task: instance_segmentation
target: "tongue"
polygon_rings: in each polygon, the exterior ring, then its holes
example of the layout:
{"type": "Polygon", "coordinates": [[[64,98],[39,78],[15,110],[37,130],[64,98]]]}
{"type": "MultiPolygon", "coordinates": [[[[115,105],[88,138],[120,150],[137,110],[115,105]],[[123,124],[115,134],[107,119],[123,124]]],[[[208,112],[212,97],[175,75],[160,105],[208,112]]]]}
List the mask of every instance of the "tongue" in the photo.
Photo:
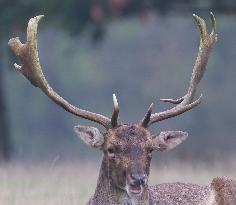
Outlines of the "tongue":
{"type": "Polygon", "coordinates": [[[130,185],[130,192],[137,194],[141,192],[141,186],[139,185],[130,185]]]}

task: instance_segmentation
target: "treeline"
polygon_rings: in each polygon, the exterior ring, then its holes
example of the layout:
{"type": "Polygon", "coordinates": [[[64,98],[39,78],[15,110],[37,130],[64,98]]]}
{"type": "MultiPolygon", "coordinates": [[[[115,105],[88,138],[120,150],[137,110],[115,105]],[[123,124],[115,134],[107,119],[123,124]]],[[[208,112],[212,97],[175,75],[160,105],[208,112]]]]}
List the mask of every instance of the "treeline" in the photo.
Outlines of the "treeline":
{"type": "Polygon", "coordinates": [[[9,127],[12,127],[7,115],[9,110],[11,109],[7,104],[6,83],[3,74],[3,70],[9,72],[9,62],[13,62],[11,54],[8,49],[6,43],[8,39],[17,33],[20,34],[25,35],[26,24],[30,17],[41,14],[43,14],[47,16],[45,23],[49,23],[55,28],[63,29],[74,38],[77,35],[81,35],[86,29],[90,31],[90,38],[94,44],[98,43],[107,38],[106,33],[107,29],[106,28],[107,23],[117,22],[116,19],[128,18],[134,16],[138,19],[143,22],[149,21],[152,14],[156,14],[159,16],[165,17],[166,15],[173,16],[179,15],[180,16],[192,13],[197,13],[206,16],[210,9],[211,10],[218,14],[231,15],[236,13],[236,2],[232,0],[219,1],[207,0],[182,0],[176,1],[172,0],[168,1],[164,0],[103,0],[98,1],[92,0],[71,0],[59,2],[55,0],[34,0],[30,1],[26,0],[20,0],[14,1],[2,0],[0,3],[0,59],[0,129],[0,160],[6,160],[10,159],[11,154],[14,150],[14,140],[11,140],[9,127]]]}

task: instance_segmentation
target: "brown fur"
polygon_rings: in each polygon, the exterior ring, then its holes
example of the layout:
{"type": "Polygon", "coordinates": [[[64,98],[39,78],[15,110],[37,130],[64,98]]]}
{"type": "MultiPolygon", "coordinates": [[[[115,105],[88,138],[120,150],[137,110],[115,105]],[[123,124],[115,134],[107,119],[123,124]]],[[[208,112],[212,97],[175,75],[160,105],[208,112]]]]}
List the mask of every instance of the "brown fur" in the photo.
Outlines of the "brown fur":
{"type": "Polygon", "coordinates": [[[138,125],[123,125],[109,130],[104,135],[104,142],[101,148],[103,150],[104,154],[96,189],[93,197],[89,201],[86,205],[236,205],[235,200],[235,195],[236,185],[235,181],[225,178],[217,178],[213,180],[211,186],[201,186],[193,184],[183,183],[166,183],[154,186],[149,186],[145,184],[143,192],[140,196],[131,197],[125,189],[127,175],[132,174],[145,174],[149,177],[150,160],[151,162],[150,150],[153,145],[152,142],[153,142],[151,134],[144,128],[138,125]],[[109,155],[107,150],[113,148],[116,156],[114,157],[109,155]]]}
{"type": "Polygon", "coordinates": [[[214,178],[211,184],[211,188],[214,194],[217,205],[236,205],[236,181],[224,176],[225,177],[218,177],[214,178]]]}
{"type": "Polygon", "coordinates": [[[149,167],[151,158],[148,155],[150,147],[152,144],[152,139],[150,133],[145,129],[136,125],[124,125],[108,131],[105,135],[105,141],[102,147],[104,154],[104,159],[109,165],[109,174],[112,179],[112,183],[116,184],[120,187],[125,187],[126,177],[129,173],[136,174],[144,174],[149,175],[149,167]],[[116,157],[112,158],[108,156],[107,149],[112,147],[116,153],[116,157]]]}

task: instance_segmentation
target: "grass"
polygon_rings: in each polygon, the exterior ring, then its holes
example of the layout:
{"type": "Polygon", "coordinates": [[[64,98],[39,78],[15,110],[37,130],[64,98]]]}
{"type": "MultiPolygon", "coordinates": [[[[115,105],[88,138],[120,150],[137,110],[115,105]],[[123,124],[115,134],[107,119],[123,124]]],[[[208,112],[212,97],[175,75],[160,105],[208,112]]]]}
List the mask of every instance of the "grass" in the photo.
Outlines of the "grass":
{"type": "MultiPolygon", "coordinates": [[[[85,164],[75,163],[56,165],[52,166],[39,164],[34,165],[30,164],[19,164],[16,163],[0,167],[0,204],[3,205],[77,205],[83,205],[93,193],[94,191],[99,170],[99,164],[85,164]]],[[[165,182],[173,182],[178,181],[195,183],[200,184],[209,184],[212,178],[216,176],[227,175],[236,179],[236,164],[235,160],[230,163],[230,166],[224,166],[216,163],[211,165],[179,163],[171,163],[167,164],[161,163],[157,167],[153,166],[151,170],[150,184],[155,184],[165,182]]]]}

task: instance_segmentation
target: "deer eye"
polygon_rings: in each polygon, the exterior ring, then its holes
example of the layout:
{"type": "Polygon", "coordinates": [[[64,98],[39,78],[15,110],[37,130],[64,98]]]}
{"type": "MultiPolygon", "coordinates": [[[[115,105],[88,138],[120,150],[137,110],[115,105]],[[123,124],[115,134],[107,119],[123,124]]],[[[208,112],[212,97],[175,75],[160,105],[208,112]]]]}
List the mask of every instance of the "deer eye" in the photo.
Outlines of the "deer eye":
{"type": "Polygon", "coordinates": [[[109,147],[107,150],[108,156],[113,157],[115,156],[115,151],[113,147],[109,147]]]}

